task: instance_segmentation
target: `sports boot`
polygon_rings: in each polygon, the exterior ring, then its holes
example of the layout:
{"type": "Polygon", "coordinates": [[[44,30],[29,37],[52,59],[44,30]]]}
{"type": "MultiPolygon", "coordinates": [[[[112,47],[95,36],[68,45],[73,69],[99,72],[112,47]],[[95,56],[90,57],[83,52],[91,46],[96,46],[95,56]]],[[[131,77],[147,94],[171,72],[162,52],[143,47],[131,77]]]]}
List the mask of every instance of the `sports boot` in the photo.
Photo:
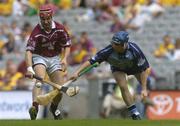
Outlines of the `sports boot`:
{"type": "Polygon", "coordinates": [[[37,115],[38,111],[33,105],[29,110],[29,112],[31,120],[36,120],[37,115]]]}
{"type": "Polygon", "coordinates": [[[141,120],[141,118],[140,114],[132,114],[131,116],[133,120],[141,120]]]}
{"type": "Polygon", "coordinates": [[[50,106],[50,110],[52,114],[53,115],[55,120],[62,120],[63,118],[61,111],[58,109],[57,108],[57,107],[52,104],[50,106]]]}

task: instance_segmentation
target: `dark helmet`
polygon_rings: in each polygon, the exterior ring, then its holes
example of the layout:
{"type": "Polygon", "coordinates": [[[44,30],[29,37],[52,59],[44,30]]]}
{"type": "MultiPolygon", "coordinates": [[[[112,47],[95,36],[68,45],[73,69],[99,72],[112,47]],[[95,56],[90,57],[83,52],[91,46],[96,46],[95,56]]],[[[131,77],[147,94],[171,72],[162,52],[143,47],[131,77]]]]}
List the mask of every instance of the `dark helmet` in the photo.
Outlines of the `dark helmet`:
{"type": "Polygon", "coordinates": [[[120,32],[115,33],[112,38],[111,43],[119,44],[123,44],[127,43],[129,39],[129,35],[128,32],[124,31],[120,31],[120,32]]]}

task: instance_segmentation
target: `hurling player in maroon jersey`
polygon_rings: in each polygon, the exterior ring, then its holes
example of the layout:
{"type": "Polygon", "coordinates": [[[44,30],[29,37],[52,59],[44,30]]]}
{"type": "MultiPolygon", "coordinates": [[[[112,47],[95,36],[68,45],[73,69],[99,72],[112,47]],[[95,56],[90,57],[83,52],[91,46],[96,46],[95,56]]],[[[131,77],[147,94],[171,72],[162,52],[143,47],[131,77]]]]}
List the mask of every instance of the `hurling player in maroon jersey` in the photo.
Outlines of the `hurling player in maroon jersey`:
{"type": "MultiPolygon", "coordinates": [[[[63,77],[61,77],[62,73],[66,70],[67,64],[67,60],[66,62],[67,56],[68,56],[70,51],[71,41],[69,36],[63,25],[57,22],[53,21],[53,12],[51,8],[47,5],[42,5],[39,10],[39,14],[40,22],[36,25],[31,34],[28,41],[26,49],[26,55],[25,53],[26,58],[27,68],[27,75],[33,76],[31,75],[35,74],[42,78],[44,78],[47,72],[51,81],[59,84],[63,83],[63,77]],[[59,57],[62,56],[63,54],[63,57],[59,57]]],[[[37,81],[36,80],[34,88],[33,89],[33,101],[32,106],[29,110],[30,116],[32,120],[35,120],[38,112],[38,107],[39,105],[37,101],[36,102],[36,98],[41,92],[41,82],[37,81]]],[[[62,97],[62,93],[59,93],[53,100],[50,106],[50,110],[52,113],[54,117],[54,119],[60,119],[62,118],[61,113],[57,108],[60,101],[62,97]]]]}

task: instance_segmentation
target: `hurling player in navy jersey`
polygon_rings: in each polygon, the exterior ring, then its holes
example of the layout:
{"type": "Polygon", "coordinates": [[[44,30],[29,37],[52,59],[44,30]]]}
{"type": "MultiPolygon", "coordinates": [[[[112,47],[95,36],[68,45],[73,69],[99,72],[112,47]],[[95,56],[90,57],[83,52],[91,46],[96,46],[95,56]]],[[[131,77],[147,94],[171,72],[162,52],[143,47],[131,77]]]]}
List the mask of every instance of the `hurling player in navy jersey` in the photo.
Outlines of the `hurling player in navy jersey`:
{"type": "Polygon", "coordinates": [[[69,78],[76,80],[79,75],[80,71],[85,68],[96,62],[100,63],[105,61],[109,63],[111,67],[112,74],[115,79],[121,90],[123,99],[125,102],[131,115],[132,119],[137,120],[141,119],[140,113],[138,111],[134,103],[133,97],[130,93],[128,89],[127,80],[127,75],[134,75],[141,84],[142,86],[142,90],[141,94],[143,99],[147,96],[146,81],[147,80],[149,64],[146,58],[140,48],[133,42],[129,41],[129,34],[125,31],[121,31],[114,34],[111,41],[111,44],[106,47],[98,52],[97,52],[95,56],[91,58],[80,66],[80,68],[69,78]]]}
{"type": "MultiPolygon", "coordinates": [[[[33,74],[35,74],[43,79],[47,73],[51,81],[55,83],[62,84],[63,82],[62,71],[63,73],[66,69],[67,65],[67,58],[69,54],[70,50],[71,42],[69,35],[62,24],[59,23],[54,21],[52,15],[53,17],[53,12],[49,5],[42,5],[39,10],[39,16],[40,22],[36,25],[31,34],[27,43],[26,52],[25,56],[26,56],[27,69],[27,73],[31,78],[33,74]]],[[[33,101],[32,106],[29,110],[30,116],[32,120],[35,120],[38,112],[38,107],[39,105],[36,99],[36,98],[41,92],[41,82],[37,81],[36,80],[34,88],[33,89],[33,101]]],[[[50,110],[52,113],[54,117],[54,119],[61,119],[61,113],[59,109],[57,108],[60,101],[62,97],[62,93],[60,91],[59,93],[53,100],[50,106],[50,110]]]]}

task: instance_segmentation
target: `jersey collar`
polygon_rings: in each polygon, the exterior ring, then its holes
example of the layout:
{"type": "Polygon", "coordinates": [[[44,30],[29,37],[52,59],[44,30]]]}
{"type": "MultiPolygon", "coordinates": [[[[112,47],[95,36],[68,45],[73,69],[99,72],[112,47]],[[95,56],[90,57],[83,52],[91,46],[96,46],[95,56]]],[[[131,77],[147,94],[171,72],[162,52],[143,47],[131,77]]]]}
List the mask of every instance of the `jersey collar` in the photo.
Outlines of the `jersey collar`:
{"type": "Polygon", "coordinates": [[[52,29],[55,29],[56,27],[54,20],[53,22],[52,20],[52,29]]]}

